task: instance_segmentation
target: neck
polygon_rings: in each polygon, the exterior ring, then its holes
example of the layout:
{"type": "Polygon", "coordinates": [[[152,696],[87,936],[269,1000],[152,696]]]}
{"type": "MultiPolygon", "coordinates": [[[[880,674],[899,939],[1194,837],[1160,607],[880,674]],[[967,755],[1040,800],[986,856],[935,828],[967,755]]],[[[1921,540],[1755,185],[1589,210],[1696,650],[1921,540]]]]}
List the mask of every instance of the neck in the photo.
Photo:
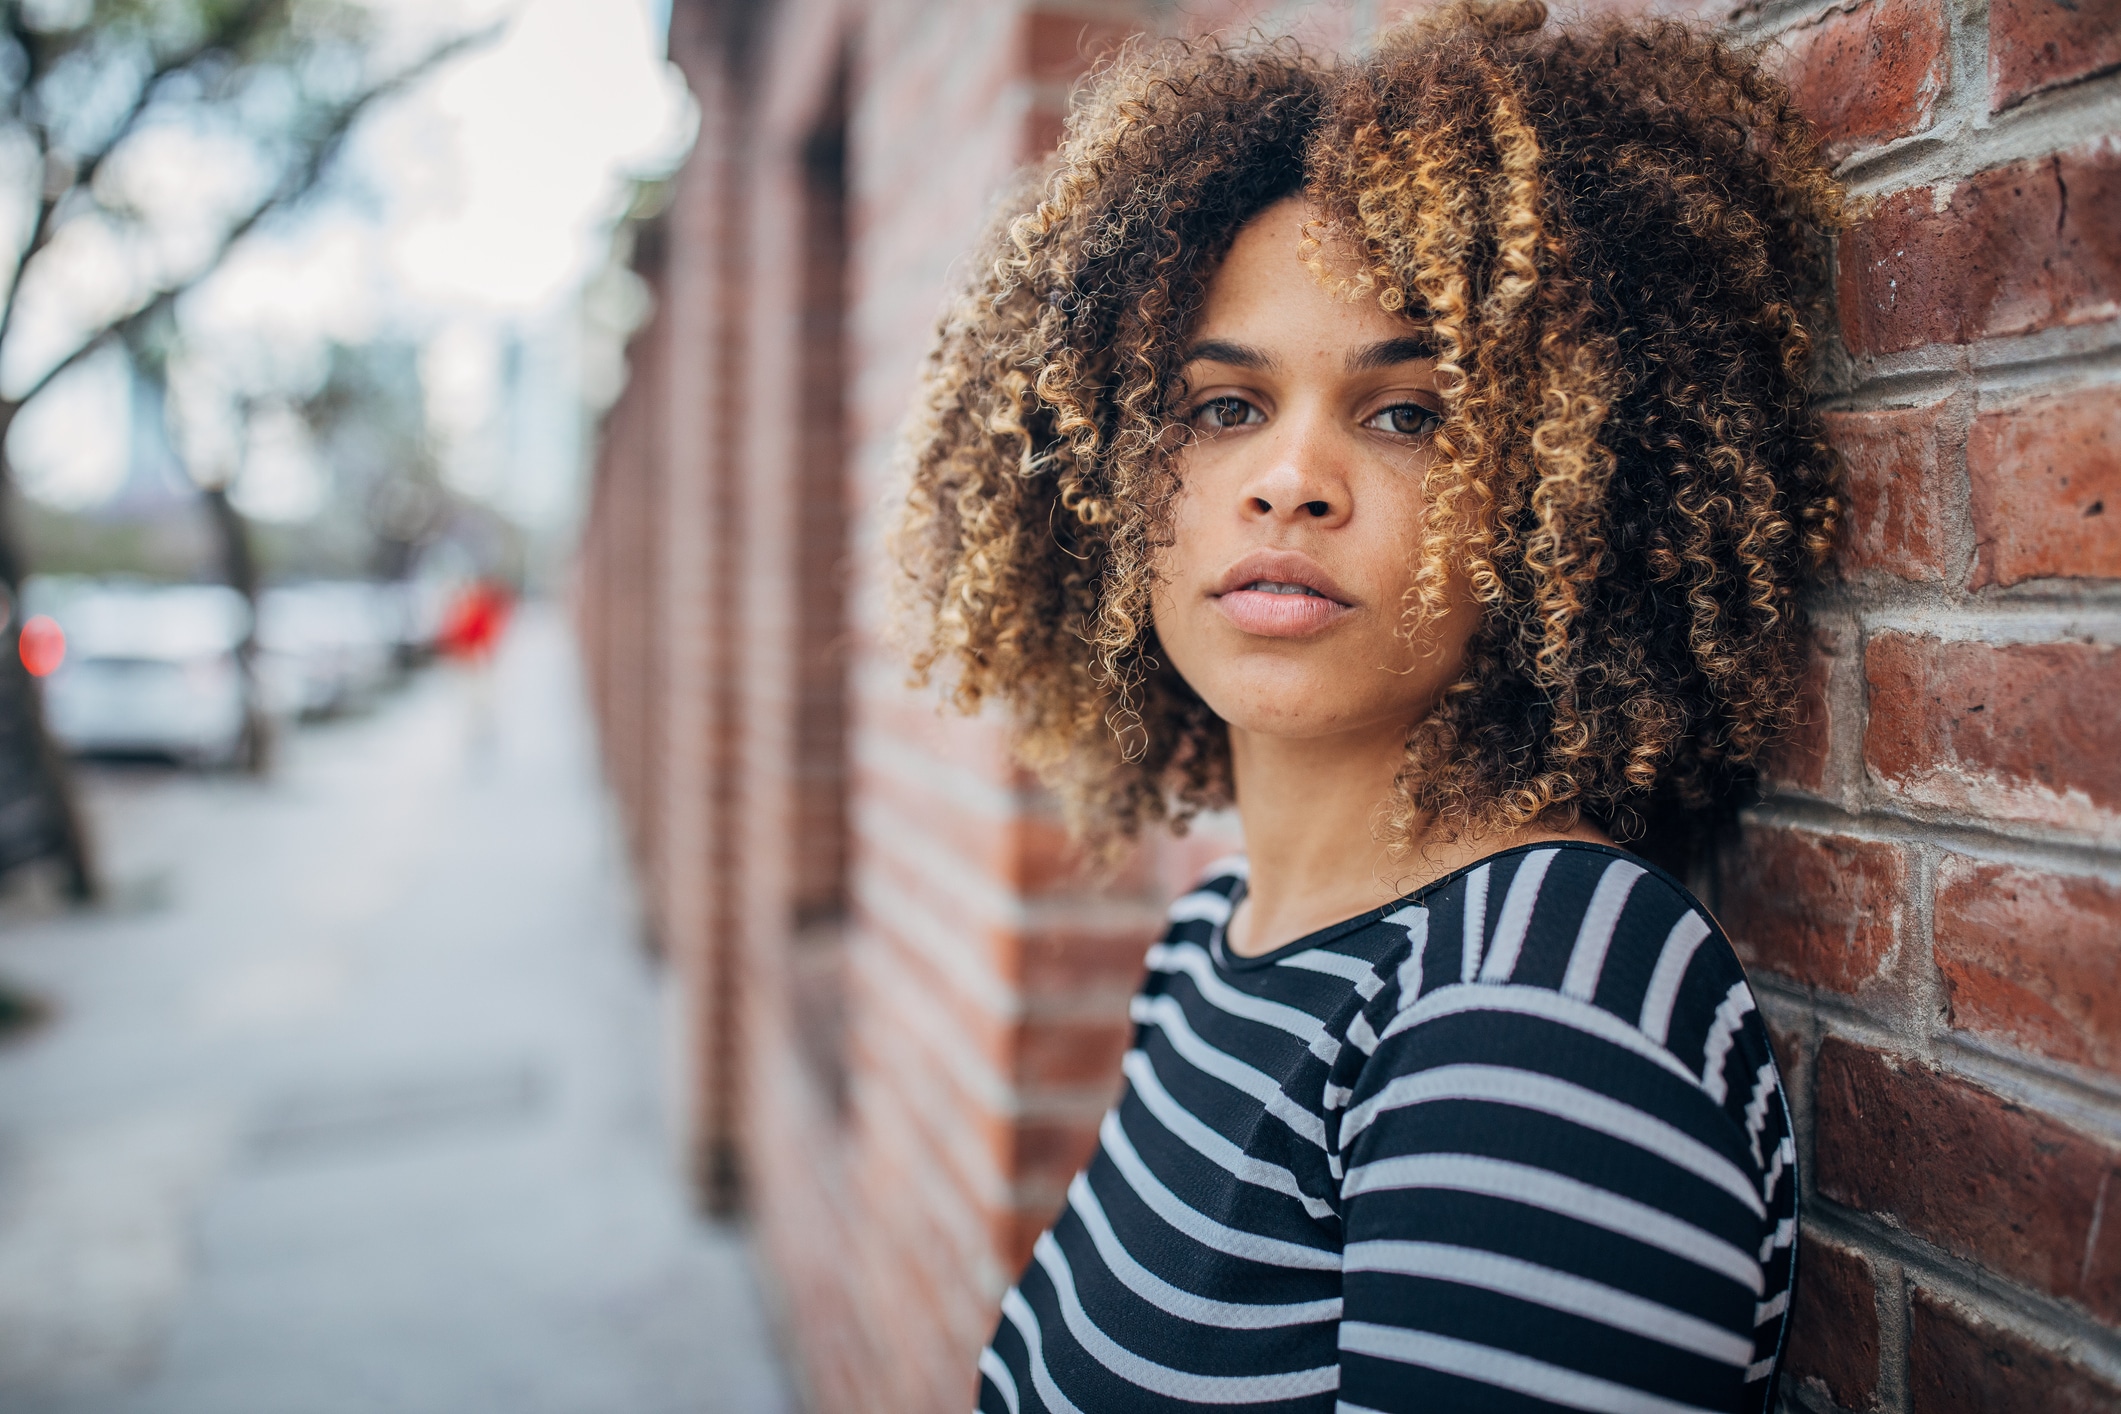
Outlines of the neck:
{"type": "Polygon", "coordinates": [[[1225,944],[1238,956],[1257,956],[1401,896],[1496,851],[1521,844],[1567,838],[1610,844],[1605,833],[1586,823],[1556,830],[1535,824],[1501,834],[1441,836],[1428,821],[1417,822],[1407,851],[1394,851],[1385,841],[1385,816],[1404,751],[1404,729],[1394,728],[1309,739],[1271,737],[1230,727],[1233,778],[1250,867],[1245,894],[1228,927],[1225,944]]]}
{"type": "Polygon", "coordinates": [[[1251,871],[1244,900],[1229,928],[1228,947],[1242,956],[1263,953],[1334,922],[1372,908],[1405,891],[1397,881],[1407,873],[1408,857],[1395,858],[1384,842],[1384,813],[1402,757],[1405,730],[1393,728],[1322,738],[1290,739],[1230,728],[1233,777],[1251,871]]]}

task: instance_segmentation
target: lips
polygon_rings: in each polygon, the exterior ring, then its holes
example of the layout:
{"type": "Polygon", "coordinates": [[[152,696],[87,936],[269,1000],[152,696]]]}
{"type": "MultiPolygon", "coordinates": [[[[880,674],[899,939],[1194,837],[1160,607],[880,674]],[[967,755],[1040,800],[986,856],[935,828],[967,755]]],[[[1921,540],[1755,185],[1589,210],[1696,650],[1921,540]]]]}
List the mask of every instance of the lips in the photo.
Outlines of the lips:
{"type": "Polygon", "coordinates": [[[1321,630],[1353,610],[1351,598],[1311,557],[1292,551],[1255,551],[1230,567],[1211,596],[1219,611],[1240,631],[1264,637],[1306,637],[1321,630]]]}

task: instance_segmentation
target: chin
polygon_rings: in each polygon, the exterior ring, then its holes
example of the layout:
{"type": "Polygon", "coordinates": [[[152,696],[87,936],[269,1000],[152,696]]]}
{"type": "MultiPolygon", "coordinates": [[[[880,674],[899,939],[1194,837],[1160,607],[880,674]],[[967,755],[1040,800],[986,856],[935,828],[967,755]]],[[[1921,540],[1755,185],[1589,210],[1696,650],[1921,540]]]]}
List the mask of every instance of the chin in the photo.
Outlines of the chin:
{"type": "Polygon", "coordinates": [[[1281,686],[1272,691],[1241,691],[1204,697],[1212,711],[1233,729],[1264,737],[1298,740],[1328,737],[1377,722],[1383,715],[1372,705],[1338,701],[1329,684],[1317,683],[1294,687],[1281,686]]]}
{"type": "Polygon", "coordinates": [[[1255,738],[1293,742],[1298,741],[1326,740],[1343,734],[1354,724],[1349,718],[1308,713],[1293,709],[1285,715],[1256,715],[1250,720],[1228,723],[1233,729],[1240,730],[1255,738]]]}

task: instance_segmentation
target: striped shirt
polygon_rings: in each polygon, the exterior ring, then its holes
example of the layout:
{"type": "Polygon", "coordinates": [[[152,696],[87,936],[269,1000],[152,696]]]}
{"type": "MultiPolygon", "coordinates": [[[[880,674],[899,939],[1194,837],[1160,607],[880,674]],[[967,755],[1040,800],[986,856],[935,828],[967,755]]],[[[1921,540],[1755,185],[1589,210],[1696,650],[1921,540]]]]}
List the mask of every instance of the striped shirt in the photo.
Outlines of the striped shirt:
{"type": "Polygon", "coordinates": [[[1704,908],[1671,876],[1617,849],[1568,841],[1505,850],[1392,903],[1255,958],[1230,954],[1222,930],[1245,885],[1244,861],[1228,860],[1175,905],[1131,1010],[1136,1029],[1122,1091],[1058,1221],[1041,1236],[979,1363],[984,1414],[1104,1414],[1242,1405],[1263,1411],[1762,1411],[1770,1405],[1793,1271],[1797,1187],[1789,1117],[1765,1030],[1732,949],[1704,908]]]}

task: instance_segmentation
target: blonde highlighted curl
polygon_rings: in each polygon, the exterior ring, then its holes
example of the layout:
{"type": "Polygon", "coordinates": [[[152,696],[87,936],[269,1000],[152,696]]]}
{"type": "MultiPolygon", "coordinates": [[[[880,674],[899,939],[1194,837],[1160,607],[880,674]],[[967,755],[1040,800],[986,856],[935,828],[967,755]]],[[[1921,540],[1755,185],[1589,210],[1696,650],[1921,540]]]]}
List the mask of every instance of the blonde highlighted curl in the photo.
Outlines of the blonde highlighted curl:
{"type": "Polygon", "coordinates": [[[1838,517],[1836,463],[1805,393],[1843,201],[1787,91],[1750,54],[1676,22],[1603,20],[1553,28],[1538,0],[1451,5],[1385,38],[1374,55],[1329,66],[1288,45],[1137,42],[1083,94],[1040,184],[990,236],[970,287],[942,322],[909,446],[910,488],[896,538],[917,678],[944,675],[958,707],[1007,706],[1025,758],[1059,788],[1079,828],[1101,849],[1230,799],[1223,725],[1159,657],[1149,611],[1154,563],[1177,487],[1173,417],[1185,342],[1212,273],[1245,221],[1299,191],[1362,254],[1366,295],[1422,324],[1436,345],[1447,410],[1427,475],[1428,516],[1406,622],[1416,636],[1443,614],[1452,570],[1463,572],[1483,615],[1461,677],[1410,734],[1390,826],[1400,841],[1429,824],[1480,834],[1592,818],[1625,839],[1665,806],[1702,810],[1727,799],[1791,720],[1802,627],[1798,597],[1829,552],[1838,517]]]}

